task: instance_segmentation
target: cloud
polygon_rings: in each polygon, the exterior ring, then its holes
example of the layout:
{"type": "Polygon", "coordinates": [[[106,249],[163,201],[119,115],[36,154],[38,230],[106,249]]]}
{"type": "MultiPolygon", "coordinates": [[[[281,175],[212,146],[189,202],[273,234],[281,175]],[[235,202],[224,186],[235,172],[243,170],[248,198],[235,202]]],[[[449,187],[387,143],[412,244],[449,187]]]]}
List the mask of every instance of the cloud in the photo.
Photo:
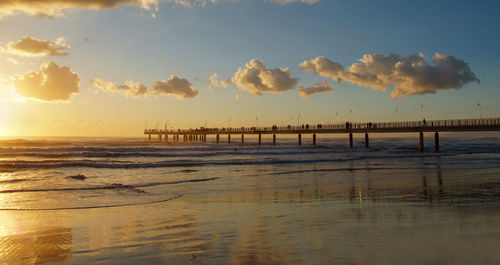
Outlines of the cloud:
{"type": "Polygon", "coordinates": [[[329,77],[337,81],[341,81],[339,80],[340,74],[344,72],[344,67],[340,64],[334,62],[322,56],[316,58],[309,61],[305,61],[300,64],[299,67],[302,71],[311,72],[322,76],[329,77]]]}
{"type": "Polygon", "coordinates": [[[60,100],[64,101],[69,100],[71,94],[77,94],[79,91],[79,82],[80,80],[77,73],[72,72],[71,68],[64,66],[58,66],[55,62],[52,61],[43,63],[40,67],[40,71],[36,72],[28,72],[23,75],[17,75],[13,77],[13,84],[16,90],[16,92],[24,97],[38,99],[48,101],[60,100]]]}
{"type": "Polygon", "coordinates": [[[303,98],[307,98],[313,95],[323,93],[332,93],[333,91],[333,87],[329,82],[325,81],[323,82],[318,83],[314,86],[310,87],[305,87],[299,86],[298,91],[299,95],[303,98]]]}
{"type": "Polygon", "coordinates": [[[386,56],[379,54],[365,54],[363,58],[359,59],[360,63],[353,63],[346,72],[343,66],[324,57],[318,57],[309,61],[305,61],[299,65],[299,69],[327,77],[339,82],[344,81],[371,88],[375,90],[386,92],[392,84],[391,98],[399,98],[417,94],[435,93],[439,90],[445,90],[455,88],[457,89],[471,82],[479,82],[479,80],[470,69],[467,63],[451,55],[443,55],[436,53],[432,60],[433,64],[429,64],[425,59],[424,55],[421,53],[404,58],[397,54],[393,54],[386,56]]]}
{"type": "Polygon", "coordinates": [[[235,94],[235,99],[237,100],[241,100],[243,97],[243,95],[239,94],[235,94]]]}
{"type": "Polygon", "coordinates": [[[189,98],[193,98],[198,96],[199,92],[194,87],[187,79],[181,78],[175,75],[172,75],[171,78],[165,81],[163,80],[156,81],[153,86],[154,94],[159,95],[157,94],[175,95],[180,99],[189,98]]]}
{"type": "Polygon", "coordinates": [[[93,85],[98,88],[104,91],[110,91],[115,93],[119,93],[124,95],[127,97],[137,97],[142,95],[147,96],[149,92],[148,87],[140,83],[128,80],[123,84],[117,85],[112,82],[108,82],[98,78],[92,80],[93,85]]]}
{"type": "Polygon", "coordinates": [[[320,2],[322,0],[272,0],[270,1],[276,2],[282,5],[293,3],[299,2],[300,3],[311,4],[315,4],[320,2]]]}
{"type": "MultiPolygon", "coordinates": [[[[0,17],[23,13],[40,17],[53,18],[63,16],[63,11],[70,9],[89,9],[96,10],[111,9],[123,6],[138,6],[146,10],[153,10],[158,11],[158,6],[161,1],[170,3],[187,8],[198,7],[205,7],[209,4],[218,4],[220,0],[0,0],[0,17]]],[[[269,0],[282,5],[294,3],[316,4],[322,0],[269,0]]],[[[157,15],[153,13],[151,15],[154,19],[157,15]]],[[[231,0],[231,2],[236,2],[239,0],[231,0]]]]}
{"type": "Polygon", "coordinates": [[[25,36],[20,40],[16,42],[9,42],[7,45],[7,49],[10,53],[19,55],[24,56],[64,56],[69,54],[65,50],[69,49],[70,47],[65,41],[63,37],[57,38],[56,41],[41,40],[29,36],[25,36]]]}
{"type": "Polygon", "coordinates": [[[124,83],[119,85],[112,82],[105,81],[99,77],[92,80],[94,86],[102,90],[121,94],[127,97],[134,97],[156,95],[164,94],[169,95],[175,95],[180,99],[196,97],[199,93],[187,79],[181,78],[173,74],[169,80],[159,80],[154,83],[152,88],[149,88],[145,85],[141,83],[129,80],[124,83]]]}
{"type": "Polygon", "coordinates": [[[231,79],[227,79],[220,81],[218,79],[219,77],[217,73],[215,73],[209,77],[210,84],[214,87],[220,87],[227,88],[230,84],[231,86],[232,82],[231,79]]]}
{"type": "Polygon", "coordinates": [[[62,16],[62,11],[66,9],[92,9],[96,10],[105,9],[110,9],[126,5],[134,5],[139,6],[144,9],[149,10],[153,7],[158,11],[158,0],[45,0],[41,1],[27,0],[2,0],[0,3],[0,17],[8,15],[12,15],[18,13],[25,13],[36,16],[52,18],[62,16]]]}
{"type": "Polygon", "coordinates": [[[290,71],[288,68],[280,68],[270,69],[266,68],[261,60],[257,59],[253,59],[245,65],[245,68],[239,68],[232,78],[232,82],[236,84],[241,89],[249,91],[252,94],[256,96],[262,96],[264,92],[277,93],[281,93],[294,88],[297,84],[299,78],[291,78],[290,71]]]}

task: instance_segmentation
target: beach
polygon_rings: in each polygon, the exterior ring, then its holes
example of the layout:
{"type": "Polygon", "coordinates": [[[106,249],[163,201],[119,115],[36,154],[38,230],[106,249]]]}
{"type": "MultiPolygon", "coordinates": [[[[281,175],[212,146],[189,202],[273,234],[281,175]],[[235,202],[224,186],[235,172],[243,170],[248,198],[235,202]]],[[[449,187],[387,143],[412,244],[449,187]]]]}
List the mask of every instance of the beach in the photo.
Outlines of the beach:
{"type": "Polygon", "coordinates": [[[94,138],[0,140],[0,263],[11,264],[339,264],[495,264],[500,258],[500,150],[499,136],[494,133],[479,137],[466,134],[444,134],[441,139],[441,152],[435,153],[429,143],[424,153],[418,152],[418,138],[414,135],[371,137],[370,148],[363,148],[363,138],[356,134],[354,149],[347,148],[346,138],[321,136],[314,148],[307,138],[300,148],[293,137],[280,139],[278,146],[271,146],[268,138],[260,148],[253,137],[248,137],[244,145],[235,142],[215,144],[212,138],[207,143],[171,144],[150,142],[142,138],[94,138]]]}

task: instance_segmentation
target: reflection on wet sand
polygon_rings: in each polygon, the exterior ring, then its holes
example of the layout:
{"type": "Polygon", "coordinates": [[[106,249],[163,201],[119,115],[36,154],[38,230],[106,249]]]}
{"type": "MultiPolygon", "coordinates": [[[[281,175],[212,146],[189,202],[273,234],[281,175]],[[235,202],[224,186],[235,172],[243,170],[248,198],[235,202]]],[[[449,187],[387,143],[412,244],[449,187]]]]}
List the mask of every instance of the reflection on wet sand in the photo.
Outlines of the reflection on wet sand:
{"type": "Polygon", "coordinates": [[[211,183],[186,183],[174,186],[177,192],[182,192],[186,196],[164,203],[138,206],[66,211],[0,211],[1,223],[11,222],[0,234],[0,263],[17,264],[38,264],[54,262],[124,264],[311,264],[339,263],[344,264],[403,264],[408,261],[403,257],[413,257],[413,262],[418,264],[435,263],[491,263],[496,257],[494,251],[500,224],[498,182],[490,176],[498,171],[487,170],[469,172],[442,172],[440,167],[426,168],[419,172],[373,170],[369,163],[364,163],[364,169],[341,172],[322,171],[318,168],[297,167],[292,170],[293,174],[280,174],[276,176],[229,178],[211,183]],[[477,208],[457,207],[477,204],[482,206],[477,208]],[[218,192],[197,192],[209,188],[218,192]],[[241,189],[229,189],[230,184],[241,189]]]}
{"type": "Polygon", "coordinates": [[[49,262],[61,262],[68,261],[71,257],[71,249],[73,242],[73,233],[71,228],[53,227],[37,231],[24,233],[20,234],[8,235],[0,237],[0,263],[5,264],[41,264],[49,262]]]}
{"type": "Polygon", "coordinates": [[[87,224],[80,235],[79,241],[75,243],[75,248],[79,250],[72,261],[78,263],[95,262],[119,264],[156,264],[173,263],[184,264],[197,259],[209,256],[208,250],[209,246],[201,234],[197,217],[185,209],[186,205],[172,202],[168,204],[151,205],[143,207],[121,207],[109,209],[105,213],[102,209],[89,211],[91,220],[101,220],[97,223],[87,224]],[[105,216],[110,218],[103,218],[105,216]]]}

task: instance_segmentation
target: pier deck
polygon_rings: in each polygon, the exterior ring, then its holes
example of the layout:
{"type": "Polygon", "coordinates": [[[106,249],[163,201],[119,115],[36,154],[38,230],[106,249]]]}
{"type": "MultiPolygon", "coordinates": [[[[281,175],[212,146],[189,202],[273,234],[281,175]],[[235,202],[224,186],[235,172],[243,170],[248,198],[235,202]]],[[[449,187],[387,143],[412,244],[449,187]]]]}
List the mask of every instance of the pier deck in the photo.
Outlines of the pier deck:
{"type": "Polygon", "coordinates": [[[220,135],[227,135],[227,142],[231,144],[231,135],[241,135],[241,143],[244,143],[244,134],[259,134],[258,143],[260,146],[262,142],[261,134],[273,134],[273,145],[276,145],[276,134],[298,134],[298,145],[302,145],[302,134],[313,134],[313,145],[316,145],[316,134],[349,134],[349,147],[353,147],[353,133],[365,133],[365,147],[369,148],[369,133],[402,133],[419,132],[419,149],[423,152],[423,132],[435,132],[435,151],[439,151],[439,132],[460,132],[483,131],[500,131],[500,118],[489,118],[485,119],[438,120],[424,121],[382,122],[374,123],[369,122],[365,123],[325,124],[291,126],[250,127],[230,128],[208,128],[184,129],[171,130],[165,129],[145,129],[144,134],[149,136],[150,141],[153,135],[158,136],[158,141],[162,143],[162,136],[165,136],[165,142],[168,142],[168,135],[173,135],[173,142],[180,142],[179,137],[183,135],[183,142],[206,142],[207,135],[216,135],[216,142],[220,143],[220,135]]]}
{"type": "Polygon", "coordinates": [[[426,132],[451,132],[474,131],[500,131],[500,118],[489,118],[487,119],[440,120],[426,121],[424,125],[424,121],[394,122],[366,123],[349,123],[350,127],[345,124],[324,125],[318,124],[318,125],[261,127],[220,128],[206,128],[169,130],[161,129],[145,129],[144,135],[167,135],[202,134],[210,135],[223,134],[309,134],[317,133],[316,134],[324,133],[328,134],[349,133],[363,133],[367,132],[378,133],[426,132]]]}

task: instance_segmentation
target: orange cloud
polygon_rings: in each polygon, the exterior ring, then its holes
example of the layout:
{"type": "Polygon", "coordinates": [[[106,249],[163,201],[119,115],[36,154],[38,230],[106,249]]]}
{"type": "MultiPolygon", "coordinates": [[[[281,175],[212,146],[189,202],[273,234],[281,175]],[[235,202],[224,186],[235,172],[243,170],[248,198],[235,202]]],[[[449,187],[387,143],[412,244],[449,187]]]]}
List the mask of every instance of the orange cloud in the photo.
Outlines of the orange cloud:
{"type": "Polygon", "coordinates": [[[92,80],[93,85],[98,88],[102,89],[104,91],[109,91],[122,94],[128,97],[130,96],[137,97],[143,95],[147,95],[149,92],[147,86],[140,83],[128,80],[124,84],[120,85],[115,84],[112,82],[108,82],[103,80],[99,78],[95,78],[97,79],[92,80]]]}
{"type": "Polygon", "coordinates": [[[16,42],[11,42],[7,44],[7,48],[9,52],[15,54],[23,56],[64,56],[69,54],[65,51],[71,47],[67,44],[66,44],[63,37],[58,38],[56,41],[41,40],[29,36],[25,36],[20,40],[16,42]]]}
{"type": "Polygon", "coordinates": [[[13,83],[17,93],[24,97],[49,101],[66,101],[70,99],[70,95],[79,93],[79,82],[80,80],[77,73],[72,72],[71,68],[64,66],[58,66],[55,62],[51,61],[43,63],[40,67],[40,71],[36,72],[34,71],[28,72],[22,75],[17,75],[13,77],[13,83]]]}
{"type": "Polygon", "coordinates": [[[109,9],[124,5],[137,5],[144,9],[150,10],[153,6],[157,11],[158,7],[158,0],[45,0],[41,1],[25,0],[2,0],[0,3],[0,17],[7,15],[12,15],[18,13],[25,13],[36,16],[54,18],[52,17],[62,16],[62,11],[66,9],[84,8],[87,9],[109,9]]]}

